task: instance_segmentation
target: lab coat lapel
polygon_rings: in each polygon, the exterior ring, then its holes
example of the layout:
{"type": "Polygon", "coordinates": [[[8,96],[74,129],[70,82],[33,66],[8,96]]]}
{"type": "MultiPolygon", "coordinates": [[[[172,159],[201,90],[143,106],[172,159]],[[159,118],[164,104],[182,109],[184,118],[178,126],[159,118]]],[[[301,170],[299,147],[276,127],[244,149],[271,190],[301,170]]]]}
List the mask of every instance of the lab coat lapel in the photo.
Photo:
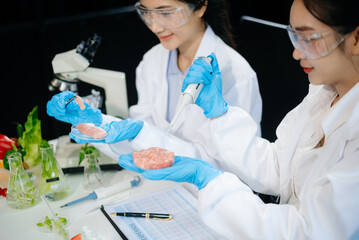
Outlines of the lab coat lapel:
{"type": "Polygon", "coordinates": [[[328,137],[338,128],[345,122],[354,114],[356,115],[358,113],[353,113],[353,110],[359,101],[359,83],[357,83],[354,87],[341,98],[332,108],[328,115],[323,124],[323,127],[325,132],[325,136],[328,137]]]}
{"type": "MultiPolygon", "coordinates": [[[[195,55],[195,59],[201,56],[205,56],[206,57],[212,53],[213,52],[215,52],[216,40],[216,36],[211,27],[208,25],[205,32],[199,47],[195,55]]],[[[183,123],[189,117],[184,117],[188,114],[185,113],[188,112],[191,107],[192,106],[187,106],[187,107],[183,112],[177,119],[175,124],[172,128],[173,132],[174,131],[181,127],[183,123]]],[[[178,110],[179,104],[178,102],[176,110],[177,108],[178,110]]]]}
{"type": "Polygon", "coordinates": [[[300,115],[298,119],[298,123],[296,127],[295,131],[292,135],[297,137],[291,141],[291,143],[286,154],[287,158],[292,160],[287,163],[289,167],[290,171],[288,172],[284,172],[285,176],[281,178],[281,184],[282,190],[281,199],[281,203],[287,203],[289,198],[292,193],[291,189],[292,177],[295,171],[295,166],[297,165],[295,155],[299,149],[315,147],[323,135],[322,132],[317,128],[321,128],[321,124],[320,119],[316,118],[316,114],[322,114],[318,111],[324,111],[324,105],[328,103],[329,99],[333,98],[334,94],[321,86],[316,86],[310,85],[310,90],[308,96],[304,101],[306,101],[306,105],[302,105],[302,109],[299,109],[300,115]]]}
{"type": "Polygon", "coordinates": [[[343,156],[346,145],[348,140],[358,137],[359,133],[351,131],[351,129],[359,129],[356,127],[351,127],[353,123],[358,123],[359,117],[358,111],[359,109],[359,84],[357,84],[336,104],[332,108],[323,123],[323,127],[325,134],[327,140],[323,147],[323,151],[327,154],[320,154],[312,169],[308,172],[308,176],[305,182],[304,181],[302,192],[298,195],[300,196],[305,193],[307,189],[309,189],[312,184],[316,184],[313,180],[319,181],[326,180],[326,176],[321,176],[329,171],[327,169],[332,168],[343,156]]]}
{"type": "Polygon", "coordinates": [[[207,57],[209,55],[213,52],[215,52],[216,40],[216,36],[211,27],[208,25],[205,32],[199,47],[195,55],[195,59],[199,57],[203,56],[207,57]]]}
{"type": "Polygon", "coordinates": [[[163,48],[163,52],[158,53],[158,62],[153,64],[156,64],[156,68],[154,68],[153,76],[155,84],[152,91],[155,94],[153,95],[154,101],[154,106],[158,106],[157,108],[153,108],[154,114],[152,115],[157,126],[163,129],[167,128],[169,124],[166,120],[166,116],[168,100],[168,92],[167,71],[169,54],[169,50],[163,48]],[[158,69],[157,71],[154,70],[158,69]]]}

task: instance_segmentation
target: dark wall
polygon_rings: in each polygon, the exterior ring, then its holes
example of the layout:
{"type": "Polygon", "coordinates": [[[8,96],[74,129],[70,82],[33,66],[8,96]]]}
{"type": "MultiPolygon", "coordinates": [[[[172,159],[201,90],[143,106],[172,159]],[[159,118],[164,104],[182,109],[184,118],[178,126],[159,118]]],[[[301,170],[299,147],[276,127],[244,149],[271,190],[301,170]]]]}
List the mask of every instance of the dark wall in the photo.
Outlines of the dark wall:
{"type": "MultiPolygon", "coordinates": [[[[135,68],[146,51],[158,42],[156,38],[141,21],[131,7],[135,1],[101,0],[84,1],[56,0],[49,1],[43,0],[14,0],[8,3],[8,7],[0,9],[1,86],[2,92],[5,96],[1,102],[0,133],[16,137],[15,127],[12,122],[24,123],[28,114],[35,105],[39,105],[39,117],[42,121],[43,138],[52,139],[69,132],[69,125],[56,121],[46,115],[46,103],[52,95],[47,88],[52,75],[51,61],[56,54],[73,49],[82,41],[96,33],[102,37],[102,42],[91,66],[101,68],[125,72],[130,106],[137,102],[137,94],[135,88],[135,68]]],[[[307,83],[304,76],[296,71],[300,68],[291,57],[292,48],[285,33],[258,28],[241,23],[240,18],[243,14],[280,23],[287,24],[291,0],[271,1],[229,0],[231,19],[239,47],[238,51],[247,59],[258,74],[262,94],[264,102],[264,113],[263,118],[264,136],[271,140],[275,139],[274,128],[289,109],[296,105],[305,94],[307,83]],[[288,87],[281,92],[295,90],[295,95],[288,92],[282,95],[279,88],[284,86],[288,87]],[[277,46],[280,50],[280,54],[272,53],[277,46]],[[279,67],[289,63],[291,67],[279,67]],[[272,112],[273,106],[277,108],[277,112],[272,112]],[[299,81],[291,81],[292,76],[299,81]],[[277,80],[284,76],[284,80],[277,80]],[[298,80],[303,78],[302,83],[298,80]]]]}
{"type": "Polygon", "coordinates": [[[153,35],[137,16],[132,7],[121,7],[104,10],[54,18],[44,19],[40,21],[29,21],[4,26],[0,28],[2,81],[2,88],[8,96],[9,101],[2,107],[4,115],[1,119],[0,132],[10,136],[16,136],[14,121],[24,123],[28,114],[35,105],[39,105],[39,117],[42,122],[42,131],[44,139],[52,139],[64,134],[68,134],[70,128],[68,124],[59,122],[47,116],[46,111],[46,102],[52,97],[53,93],[48,91],[48,85],[52,77],[52,69],[51,62],[56,54],[74,49],[82,40],[86,40],[95,33],[99,34],[102,38],[102,42],[90,67],[94,67],[124,72],[126,76],[129,106],[137,103],[137,93],[135,87],[135,69],[145,52],[158,42],[157,38],[153,35]]]}

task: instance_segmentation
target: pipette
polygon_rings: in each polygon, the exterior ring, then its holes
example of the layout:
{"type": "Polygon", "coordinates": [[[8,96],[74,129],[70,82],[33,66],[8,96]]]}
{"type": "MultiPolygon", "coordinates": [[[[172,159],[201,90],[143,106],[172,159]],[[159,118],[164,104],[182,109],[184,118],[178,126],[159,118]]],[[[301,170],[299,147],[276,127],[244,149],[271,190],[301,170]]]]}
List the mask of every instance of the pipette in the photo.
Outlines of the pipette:
{"type": "MultiPolygon", "coordinates": [[[[181,99],[180,104],[175,115],[174,116],[169,126],[169,128],[173,128],[172,127],[179,116],[184,109],[188,104],[194,104],[197,98],[203,87],[203,84],[201,83],[197,84],[189,84],[186,89],[183,93],[181,99]]],[[[212,59],[208,57],[198,57],[198,59],[200,59],[208,63],[209,64],[211,64],[212,59]]]]}
{"type": "Polygon", "coordinates": [[[127,179],[118,183],[108,187],[102,187],[94,191],[88,195],[79,199],[73,201],[61,206],[61,208],[73,205],[80,202],[87,200],[93,200],[107,197],[119,192],[124,191],[138,185],[141,180],[139,176],[136,176],[130,181],[127,179]]]}

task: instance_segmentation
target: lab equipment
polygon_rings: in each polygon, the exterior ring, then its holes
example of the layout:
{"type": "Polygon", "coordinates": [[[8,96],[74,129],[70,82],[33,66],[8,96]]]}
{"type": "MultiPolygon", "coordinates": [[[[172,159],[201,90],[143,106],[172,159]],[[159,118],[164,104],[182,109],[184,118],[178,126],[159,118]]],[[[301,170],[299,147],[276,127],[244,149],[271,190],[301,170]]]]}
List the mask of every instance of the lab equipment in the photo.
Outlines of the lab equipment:
{"type": "Polygon", "coordinates": [[[91,89],[91,94],[83,98],[90,100],[90,105],[95,108],[101,108],[102,112],[113,116],[117,116],[123,118],[127,118],[128,112],[127,90],[126,85],[125,74],[120,72],[89,67],[90,63],[92,62],[97,49],[101,42],[101,37],[94,33],[94,36],[89,38],[86,42],[82,41],[77,47],[77,48],[63,53],[57,54],[53,59],[52,64],[54,75],[54,79],[50,81],[49,90],[54,91],[57,89],[61,91],[70,91],[81,94],[85,94],[87,89],[91,89]]]}
{"type": "Polygon", "coordinates": [[[115,212],[110,214],[114,216],[132,217],[137,217],[154,219],[161,220],[171,220],[172,218],[172,214],[154,213],[145,213],[127,212],[115,212]]]}
{"type": "Polygon", "coordinates": [[[189,72],[183,83],[182,90],[188,86],[194,83],[202,83],[203,87],[196,100],[195,104],[202,108],[204,112],[204,115],[208,118],[213,118],[221,115],[225,113],[228,109],[228,104],[224,99],[222,95],[222,80],[221,73],[219,70],[218,62],[216,57],[213,52],[209,57],[211,57],[212,61],[211,63],[212,67],[211,71],[206,65],[201,65],[197,63],[194,63],[189,72]],[[211,75],[207,72],[210,71],[211,75]]]}
{"type": "MultiPolygon", "coordinates": [[[[158,169],[146,171],[142,172],[142,176],[151,180],[169,180],[177,182],[186,182],[191,183],[197,186],[200,191],[208,183],[219,175],[223,173],[223,171],[219,170],[214,167],[209,163],[205,161],[195,159],[187,157],[175,156],[175,162],[173,166],[168,168],[158,169]]],[[[128,158],[129,155],[124,155],[128,158]]]]}
{"type": "MultiPolygon", "coordinates": [[[[203,84],[201,83],[197,83],[199,84],[189,84],[186,88],[182,95],[180,102],[180,104],[169,126],[171,128],[172,128],[177,119],[188,104],[193,104],[195,103],[197,98],[203,87],[203,84]]],[[[207,57],[198,57],[198,59],[207,62],[210,66],[212,59],[208,57],[207,57]]]]}
{"type": "Polygon", "coordinates": [[[171,8],[167,8],[149,9],[141,5],[140,0],[135,4],[135,8],[138,14],[147,26],[151,26],[154,22],[155,23],[162,27],[166,29],[174,29],[180,27],[188,21],[188,18],[192,13],[195,7],[193,4],[188,4],[184,7],[171,8]]]}
{"type": "Polygon", "coordinates": [[[7,194],[7,198],[6,198],[8,206],[17,209],[22,209],[30,207],[35,204],[37,192],[35,187],[28,174],[25,170],[22,163],[22,157],[20,152],[14,152],[8,156],[10,170],[8,187],[7,194]]]}
{"type": "Polygon", "coordinates": [[[313,60],[327,55],[335,49],[340,43],[344,41],[345,38],[342,36],[338,36],[334,30],[330,30],[322,32],[312,31],[299,31],[294,29],[288,25],[287,30],[289,37],[294,47],[302,53],[305,58],[313,60]]]}
{"type": "Polygon", "coordinates": [[[112,195],[129,189],[136,186],[140,183],[141,179],[139,176],[136,176],[132,178],[127,178],[124,180],[111,186],[99,188],[94,191],[87,196],[84,197],[68,203],[62,206],[61,207],[61,208],[73,205],[81,202],[87,200],[92,200],[104,198],[112,195]]]}
{"type": "Polygon", "coordinates": [[[100,110],[92,108],[87,102],[84,102],[85,108],[81,110],[79,105],[75,101],[69,100],[72,98],[77,96],[73,92],[69,91],[65,91],[55,95],[52,98],[47,104],[47,115],[54,117],[58,120],[76,125],[80,123],[87,123],[91,122],[92,123],[101,124],[102,120],[102,115],[100,110]]]}
{"type": "Polygon", "coordinates": [[[42,160],[42,168],[41,177],[39,185],[39,195],[46,195],[49,199],[54,201],[59,200],[67,196],[70,191],[70,187],[60,166],[55,158],[53,150],[53,145],[50,145],[46,147],[40,147],[40,149],[42,160]]]}
{"type": "Polygon", "coordinates": [[[93,151],[88,153],[84,152],[84,170],[83,187],[87,190],[92,190],[105,186],[105,182],[101,169],[99,165],[99,154],[96,152],[94,152],[93,151]]]}
{"type": "Polygon", "coordinates": [[[70,240],[69,235],[64,225],[56,215],[48,202],[45,196],[46,195],[41,195],[41,198],[45,204],[51,214],[54,221],[53,228],[53,233],[54,231],[56,238],[54,239],[59,240],[70,240]]]}

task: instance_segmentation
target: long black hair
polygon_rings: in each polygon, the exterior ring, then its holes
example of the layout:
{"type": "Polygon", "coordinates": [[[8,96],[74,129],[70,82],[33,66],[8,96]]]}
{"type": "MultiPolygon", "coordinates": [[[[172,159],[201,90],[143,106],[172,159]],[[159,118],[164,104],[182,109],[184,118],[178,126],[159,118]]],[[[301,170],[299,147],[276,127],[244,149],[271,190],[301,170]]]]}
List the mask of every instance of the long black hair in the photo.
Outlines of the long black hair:
{"type": "Polygon", "coordinates": [[[203,6],[207,4],[207,8],[205,13],[203,17],[206,22],[211,26],[216,35],[217,35],[226,43],[233,48],[237,50],[237,46],[233,35],[233,31],[230,20],[228,12],[226,0],[179,0],[179,1],[194,5],[196,10],[200,9],[203,6]]]}
{"type": "Polygon", "coordinates": [[[359,25],[359,0],[302,0],[305,6],[312,15],[320,21],[327,25],[331,27],[340,34],[344,35],[353,32],[359,25]]]}

